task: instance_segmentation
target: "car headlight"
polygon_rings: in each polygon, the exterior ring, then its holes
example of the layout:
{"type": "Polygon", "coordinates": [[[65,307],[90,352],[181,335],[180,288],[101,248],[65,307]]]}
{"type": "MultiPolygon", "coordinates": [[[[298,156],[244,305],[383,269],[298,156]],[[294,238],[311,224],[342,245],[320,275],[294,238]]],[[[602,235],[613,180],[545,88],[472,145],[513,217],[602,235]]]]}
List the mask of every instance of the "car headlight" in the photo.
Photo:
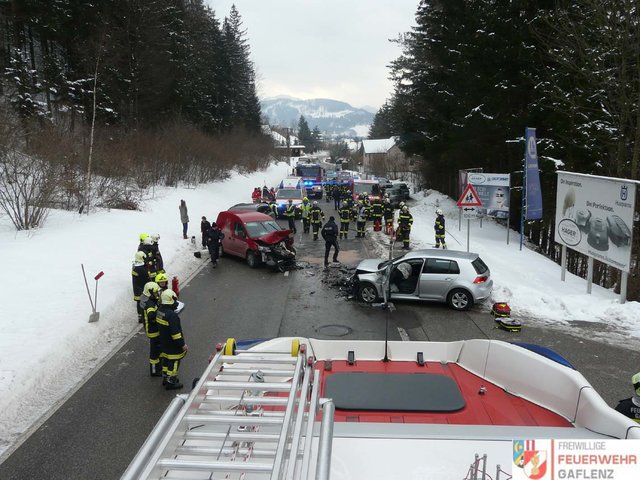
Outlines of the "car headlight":
{"type": "Polygon", "coordinates": [[[263,252],[269,252],[271,251],[271,247],[262,246],[258,246],[258,251],[263,252]]]}

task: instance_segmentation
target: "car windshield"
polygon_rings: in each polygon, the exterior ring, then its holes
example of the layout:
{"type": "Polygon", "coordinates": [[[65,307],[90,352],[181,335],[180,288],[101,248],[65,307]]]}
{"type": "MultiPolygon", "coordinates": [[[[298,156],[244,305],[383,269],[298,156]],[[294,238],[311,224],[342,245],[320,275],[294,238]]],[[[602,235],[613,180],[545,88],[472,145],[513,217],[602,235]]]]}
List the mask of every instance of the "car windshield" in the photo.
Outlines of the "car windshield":
{"type": "Polygon", "coordinates": [[[246,223],[246,229],[248,233],[249,237],[259,237],[272,232],[282,230],[280,226],[274,221],[270,220],[271,221],[255,222],[250,222],[246,223]]]}
{"type": "Polygon", "coordinates": [[[387,261],[381,262],[378,266],[378,270],[381,270],[385,268],[391,264],[392,263],[394,263],[399,260],[403,258],[406,254],[403,254],[390,260],[385,260],[387,261]]]}
{"type": "Polygon", "coordinates": [[[322,175],[320,166],[302,166],[298,165],[296,168],[296,175],[304,177],[318,177],[322,175]]]}
{"type": "Polygon", "coordinates": [[[279,189],[276,194],[276,198],[279,199],[302,199],[302,191],[299,189],[279,189]]]}

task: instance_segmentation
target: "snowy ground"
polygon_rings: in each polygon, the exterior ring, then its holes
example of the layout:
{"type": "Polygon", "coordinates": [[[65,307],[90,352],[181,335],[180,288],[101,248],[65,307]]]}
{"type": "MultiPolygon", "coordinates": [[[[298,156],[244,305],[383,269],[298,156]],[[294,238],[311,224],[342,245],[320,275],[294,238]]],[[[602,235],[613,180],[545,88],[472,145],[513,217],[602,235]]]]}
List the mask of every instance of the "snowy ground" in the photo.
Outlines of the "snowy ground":
{"type": "MultiPolygon", "coordinates": [[[[0,216],[0,263],[3,267],[2,291],[7,300],[0,321],[0,348],[4,352],[0,368],[0,454],[10,446],[21,433],[69,392],[121,342],[137,329],[131,291],[130,268],[141,232],[161,234],[160,244],[168,274],[185,278],[200,264],[193,258],[191,242],[182,239],[178,208],[181,199],[185,199],[190,214],[189,234],[199,238],[199,223],[202,215],[215,220],[217,213],[236,203],[247,202],[254,187],[275,184],[288,174],[289,166],[281,164],[248,176],[236,174],[226,181],[195,188],[155,189],[155,197],[145,201],[143,212],[104,211],[85,216],[59,211],[52,212],[43,228],[33,232],[15,232],[6,216],[0,216]],[[93,276],[100,271],[106,272],[100,281],[98,297],[99,322],[89,323],[90,306],[81,271],[81,262],[85,267],[93,293],[93,276]]],[[[491,220],[485,220],[481,229],[477,221],[471,222],[471,250],[479,253],[490,268],[494,282],[494,300],[509,302],[513,310],[532,323],[568,323],[572,320],[606,322],[622,334],[640,338],[640,303],[631,301],[622,306],[614,293],[594,285],[592,295],[586,295],[586,282],[567,273],[567,282],[560,282],[560,266],[526,248],[520,251],[518,233],[512,232],[510,245],[506,245],[506,230],[491,220]]],[[[412,244],[428,248],[433,240],[433,226],[437,205],[445,211],[448,248],[466,250],[466,221],[458,231],[457,211],[454,201],[436,192],[414,194],[412,244]]]]}

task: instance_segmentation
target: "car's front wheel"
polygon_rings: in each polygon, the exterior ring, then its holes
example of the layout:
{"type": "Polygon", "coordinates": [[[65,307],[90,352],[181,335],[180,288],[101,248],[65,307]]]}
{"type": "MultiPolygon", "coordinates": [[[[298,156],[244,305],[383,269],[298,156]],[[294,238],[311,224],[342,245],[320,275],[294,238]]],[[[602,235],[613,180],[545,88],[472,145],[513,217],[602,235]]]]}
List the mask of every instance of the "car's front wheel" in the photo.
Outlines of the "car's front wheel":
{"type": "Polygon", "coordinates": [[[460,311],[465,311],[469,309],[473,304],[473,298],[470,293],[466,290],[462,289],[455,289],[449,293],[447,298],[447,302],[452,309],[460,311]]]}
{"type": "Polygon", "coordinates": [[[250,268],[256,268],[258,265],[258,259],[257,255],[254,251],[250,250],[247,252],[246,261],[247,263],[250,268]]]}
{"type": "Polygon", "coordinates": [[[358,290],[358,298],[362,301],[366,303],[372,303],[376,301],[378,297],[378,293],[374,285],[369,283],[363,283],[358,290]]]}

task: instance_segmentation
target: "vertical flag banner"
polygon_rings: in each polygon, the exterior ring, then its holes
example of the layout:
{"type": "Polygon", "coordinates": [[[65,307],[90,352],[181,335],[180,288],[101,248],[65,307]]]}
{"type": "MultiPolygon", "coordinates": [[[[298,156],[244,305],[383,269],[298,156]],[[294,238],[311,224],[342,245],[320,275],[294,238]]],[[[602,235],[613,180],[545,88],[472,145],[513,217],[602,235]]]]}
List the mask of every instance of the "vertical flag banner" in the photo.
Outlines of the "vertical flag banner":
{"type": "Polygon", "coordinates": [[[526,142],[525,153],[526,189],[526,215],[525,220],[536,220],[542,218],[542,202],[538,163],[535,128],[526,128],[526,132],[525,136],[526,142]]]}

